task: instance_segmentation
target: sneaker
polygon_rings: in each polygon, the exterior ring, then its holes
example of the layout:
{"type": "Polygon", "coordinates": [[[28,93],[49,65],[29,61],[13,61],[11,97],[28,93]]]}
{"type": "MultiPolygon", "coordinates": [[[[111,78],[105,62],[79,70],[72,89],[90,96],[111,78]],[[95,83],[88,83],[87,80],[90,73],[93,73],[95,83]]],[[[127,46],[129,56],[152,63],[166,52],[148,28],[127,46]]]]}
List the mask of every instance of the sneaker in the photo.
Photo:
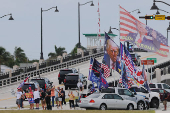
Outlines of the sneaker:
{"type": "Polygon", "coordinates": [[[19,110],[20,110],[19,106],[18,109],[19,110]]]}
{"type": "Polygon", "coordinates": [[[164,108],[162,111],[166,111],[164,108]]]}

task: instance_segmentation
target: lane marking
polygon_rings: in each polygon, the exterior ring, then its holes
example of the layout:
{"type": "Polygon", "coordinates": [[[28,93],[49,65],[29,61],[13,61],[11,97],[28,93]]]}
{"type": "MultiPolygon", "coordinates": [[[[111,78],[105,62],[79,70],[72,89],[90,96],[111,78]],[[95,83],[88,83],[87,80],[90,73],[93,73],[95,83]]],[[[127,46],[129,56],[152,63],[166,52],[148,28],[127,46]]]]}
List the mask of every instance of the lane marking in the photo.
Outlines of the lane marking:
{"type": "Polygon", "coordinates": [[[1,99],[0,100],[0,101],[12,99],[17,97],[9,97],[11,98],[1,99]]]}
{"type": "Polygon", "coordinates": [[[154,54],[140,58],[141,59],[147,58],[158,54],[154,54]]]}

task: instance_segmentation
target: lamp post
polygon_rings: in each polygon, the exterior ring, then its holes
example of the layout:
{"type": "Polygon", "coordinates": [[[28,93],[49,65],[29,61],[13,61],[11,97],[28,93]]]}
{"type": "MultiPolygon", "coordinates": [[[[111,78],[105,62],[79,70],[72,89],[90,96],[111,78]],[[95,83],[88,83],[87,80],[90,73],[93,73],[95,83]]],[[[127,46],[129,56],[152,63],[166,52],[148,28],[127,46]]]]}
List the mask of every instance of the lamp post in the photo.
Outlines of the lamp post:
{"type": "Polygon", "coordinates": [[[5,15],[1,17],[0,18],[2,18],[6,16],[10,15],[9,21],[10,20],[14,20],[11,13],[6,15],[5,15]]]}
{"type": "Polygon", "coordinates": [[[88,3],[92,3],[91,4],[90,6],[94,6],[93,1],[88,1],[90,2],[87,2],[83,4],[80,4],[78,1],[78,32],[79,42],[78,47],[80,48],[81,47],[80,40],[80,6],[82,6],[88,3]]]}
{"type": "Polygon", "coordinates": [[[168,40],[168,32],[170,32],[170,21],[169,23],[169,27],[167,29],[167,42],[168,40]]]}
{"type": "Polygon", "coordinates": [[[52,7],[46,10],[42,10],[42,7],[41,10],[41,47],[40,60],[41,60],[45,59],[43,57],[43,55],[42,44],[43,46],[42,41],[42,12],[48,11],[54,8],[56,8],[55,12],[59,12],[58,8],[57,10],[57,5],[56,7],[52,7]]]}
{"type": "Polygon", "coordinates": [[[111,25],[109,30],[108,33],[109,34],[113,34],[113,31],[112,33],[111,29],[115,29],[119,31],[119,29],[115,28],[111,28],[111,25]]]}
{"type": "Polygon", "coordinates": [[[170,4],[166,3],[167,2],[153,0],[153,5],[150,10],[159,10],[159,9],[155,4],[155,2],[160,2],[165,4],[169,6],[170,6],[170,4]]]}
{"type": "Polygon", "coordinates": [[[161,9],[157,9],[156,15],[157,13],[157,15],[160,14],[159,10],[162,11],[167,12],[165,13],[170,13],[166,11],[161,9]]]}

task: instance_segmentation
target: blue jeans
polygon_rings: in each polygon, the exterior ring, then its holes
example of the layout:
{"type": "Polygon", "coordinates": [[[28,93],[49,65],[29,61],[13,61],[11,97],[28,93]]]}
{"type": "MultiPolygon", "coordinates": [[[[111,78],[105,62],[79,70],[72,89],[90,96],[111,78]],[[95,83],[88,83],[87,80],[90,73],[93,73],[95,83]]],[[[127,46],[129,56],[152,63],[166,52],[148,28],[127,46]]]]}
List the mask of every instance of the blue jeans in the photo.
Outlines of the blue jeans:
{"type": "Polygon", "coordinates": [[[52,107],[54,107],[54,102],[55,96],[52,96],[52,107]]]}

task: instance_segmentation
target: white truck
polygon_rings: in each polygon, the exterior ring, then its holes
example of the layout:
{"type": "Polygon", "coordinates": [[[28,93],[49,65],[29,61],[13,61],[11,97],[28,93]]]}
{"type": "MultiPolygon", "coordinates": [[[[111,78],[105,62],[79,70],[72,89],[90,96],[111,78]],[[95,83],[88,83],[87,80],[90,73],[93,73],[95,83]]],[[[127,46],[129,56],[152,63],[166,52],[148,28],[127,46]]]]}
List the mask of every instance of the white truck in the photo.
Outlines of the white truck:
{"type": "Polygon", "coordinates": [[[133,101],[137,104],[137,108],[138,110],[149,109],[149,100],[144,98],[146,97],[145,96],[135,95],[128,89],[124,88],[116,87],[109,87],[107,88],[103,88],[101,91],[101,93],[114,93],[118,94],[124,98],[124,99],[133,101]]]}
{"type": "Polygon", "coordinates": [[[170,86],[168,84],[162,83],[150,83],[149,86],[151,88],[157,88],[162,89],[166,89],[166,91],[170,92],[170,86]]]}
{"type": "Polygon", "coordinates": [[[151,108],[159,108],[160,101],[160,97],[159,93],[155,92],[147,92],[149,91],[142,86],[140,87],[135,86],[131,86],[133,87],[129,88],[129,90],[140,95],[145,96],[147,97],[145,98],[148,98],[150,105],[151,108]]]}

